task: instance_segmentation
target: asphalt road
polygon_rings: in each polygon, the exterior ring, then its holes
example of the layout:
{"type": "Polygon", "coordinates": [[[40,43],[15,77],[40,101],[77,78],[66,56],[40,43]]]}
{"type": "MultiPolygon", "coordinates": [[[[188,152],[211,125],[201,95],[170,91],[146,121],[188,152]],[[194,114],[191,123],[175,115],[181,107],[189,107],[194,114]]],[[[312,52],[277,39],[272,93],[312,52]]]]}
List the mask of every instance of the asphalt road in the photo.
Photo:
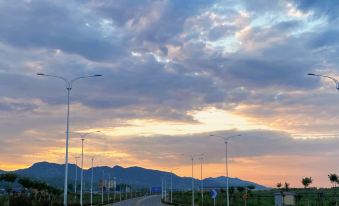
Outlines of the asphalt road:
{"type": "Polygon", "coordinates": [[[151,196],[147,196],[145,197],[135,198],[131,199],[116,203],[110,205],[113,206],[166,206],[166,204],[161,203],[161,196],[159,195],[155,195],[151,196]]]}

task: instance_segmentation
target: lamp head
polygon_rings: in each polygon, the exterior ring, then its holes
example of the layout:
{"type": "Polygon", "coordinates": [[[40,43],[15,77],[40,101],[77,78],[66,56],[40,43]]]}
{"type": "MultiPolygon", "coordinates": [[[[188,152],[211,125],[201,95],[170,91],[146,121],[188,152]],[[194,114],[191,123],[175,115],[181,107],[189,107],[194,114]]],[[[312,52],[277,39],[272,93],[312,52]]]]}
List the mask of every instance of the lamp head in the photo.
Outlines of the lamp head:
{"type": "Polygon", "coordinates": [[[46,75],[42,73],[37,73],[37,75],[42,76],[46,75]]]}
{"type": "Polygon", "coordinates": [[[315,76],[315,74],[313,73],[309,73],[306,75],[315,76]]]}

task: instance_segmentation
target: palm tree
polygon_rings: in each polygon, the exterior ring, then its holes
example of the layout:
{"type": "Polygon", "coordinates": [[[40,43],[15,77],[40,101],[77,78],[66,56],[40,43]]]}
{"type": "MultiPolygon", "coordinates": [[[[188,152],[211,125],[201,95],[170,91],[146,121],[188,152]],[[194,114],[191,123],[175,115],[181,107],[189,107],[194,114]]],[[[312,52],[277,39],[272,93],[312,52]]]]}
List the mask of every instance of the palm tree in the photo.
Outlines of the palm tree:
{"type": "Polygon", "coordinates": [[[338,175],[334,173],[332,174],[331,172],[328,176],[329,179],[332,184],[333,188],[334,186],[335,188],[338,181],[338,175]]]}
{"type": "Polygon", "coordinates": [[[279,190],[282,186],[282,183],[280,182],[276,184],[276,186],[279,190]]]}
{"type": "Polygon", "coordinates": [[[302,178],[302,181],[301,181],[305,189],[310,185],[313,181],[312,177],[306,177],[302,178]]]}

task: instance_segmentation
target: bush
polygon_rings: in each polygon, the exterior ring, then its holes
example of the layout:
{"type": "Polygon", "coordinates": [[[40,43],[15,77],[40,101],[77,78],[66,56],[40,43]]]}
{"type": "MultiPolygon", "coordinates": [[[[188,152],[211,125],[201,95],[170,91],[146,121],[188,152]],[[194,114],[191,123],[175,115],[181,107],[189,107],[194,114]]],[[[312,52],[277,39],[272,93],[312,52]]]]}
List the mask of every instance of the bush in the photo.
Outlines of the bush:
{"type": "Polygon", "coordinates": [[[32,206],[32,202],[30,198],[25,196],[11,196],[10,199],[10,205],[13,206],[32,206]]]}

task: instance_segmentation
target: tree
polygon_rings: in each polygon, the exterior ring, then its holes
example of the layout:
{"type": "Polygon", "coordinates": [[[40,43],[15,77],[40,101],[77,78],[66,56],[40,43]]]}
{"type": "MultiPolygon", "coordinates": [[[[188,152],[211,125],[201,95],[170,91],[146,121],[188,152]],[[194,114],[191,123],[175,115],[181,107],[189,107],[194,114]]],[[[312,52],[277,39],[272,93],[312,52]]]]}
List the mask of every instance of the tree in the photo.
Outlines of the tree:
{"type": "Polygon", "coordinates": [[[8,183],[7,188],[6,190],[9,195],[12,190],[12,186],[13,184],[16,180],[18,176],[17,174],[13,173],[3,173],[5,174],[1,174],[0,177],[0,181],[4,181],[8,183]]]}
{"type": "Polygon", "coordinates": [[[282,186],[282,183],[280,182],[276,184],[276,186],[279,190],[282,186]]]}
{"type": "Polygon", "coordinates": [[[4,181],[8,182],[13,183],[15,182],[18,176],[17,174],[13,173],[4,173],[6,174],[1,174],[0,177],[0,181],[4,181]]]}
{"type": "Polygon", "coordinates": [[[289,189],[290,184],[286,182],[285,181],[284,186],[285,191],[288,191],[289,189]]]}
{"type": "Polygon", "coordinates": [[[235,189],[232,185],[230,188],[229,186],[229,193],[232,194],[234,193],[235,189]]]}
{"type": "MultiPolygon", "coordinates": [[[[305,189],[313,182],[313,179],[310,177],[306,177],[302,178],[302,181],[301,181],[305,189]]],[[[310,202],[309,204],[309,197],[307,201],[308,201],[308,206],[309,206],[310,202]]]]}
{"type": "Polygon", "coordinates": [[[338,181],[338,175],[334,173],[332,174],[331,172],[328,176],[329,179],[332,184],[333,188],[334,186],[335,188],[338,181]]]}
{"type": "Polygon", "coordinates": [[[312,177],[306,177],[302,178],[302,181],[301,181],[305,189],[310,185],[313,181],[312,177]]]}
{"type": "Polygon", "coordinates": [[[250,190],[251,190],[255,189],[255,185],[249,185],[246,187],[250,190]]]}
{"type": "Polygon", "coordinates": [[[31,189],[33,187],[33,183],[29,178],[25,177],[21,178],[18,180],[18,183],[22,185],[24,188],[31,189]]]}
{"type": "Polygon", "coordinates": [[[241,194],[245,189],[245,188],[240,186],[241,187],[237,187],[237,189],[241,194]]]}

